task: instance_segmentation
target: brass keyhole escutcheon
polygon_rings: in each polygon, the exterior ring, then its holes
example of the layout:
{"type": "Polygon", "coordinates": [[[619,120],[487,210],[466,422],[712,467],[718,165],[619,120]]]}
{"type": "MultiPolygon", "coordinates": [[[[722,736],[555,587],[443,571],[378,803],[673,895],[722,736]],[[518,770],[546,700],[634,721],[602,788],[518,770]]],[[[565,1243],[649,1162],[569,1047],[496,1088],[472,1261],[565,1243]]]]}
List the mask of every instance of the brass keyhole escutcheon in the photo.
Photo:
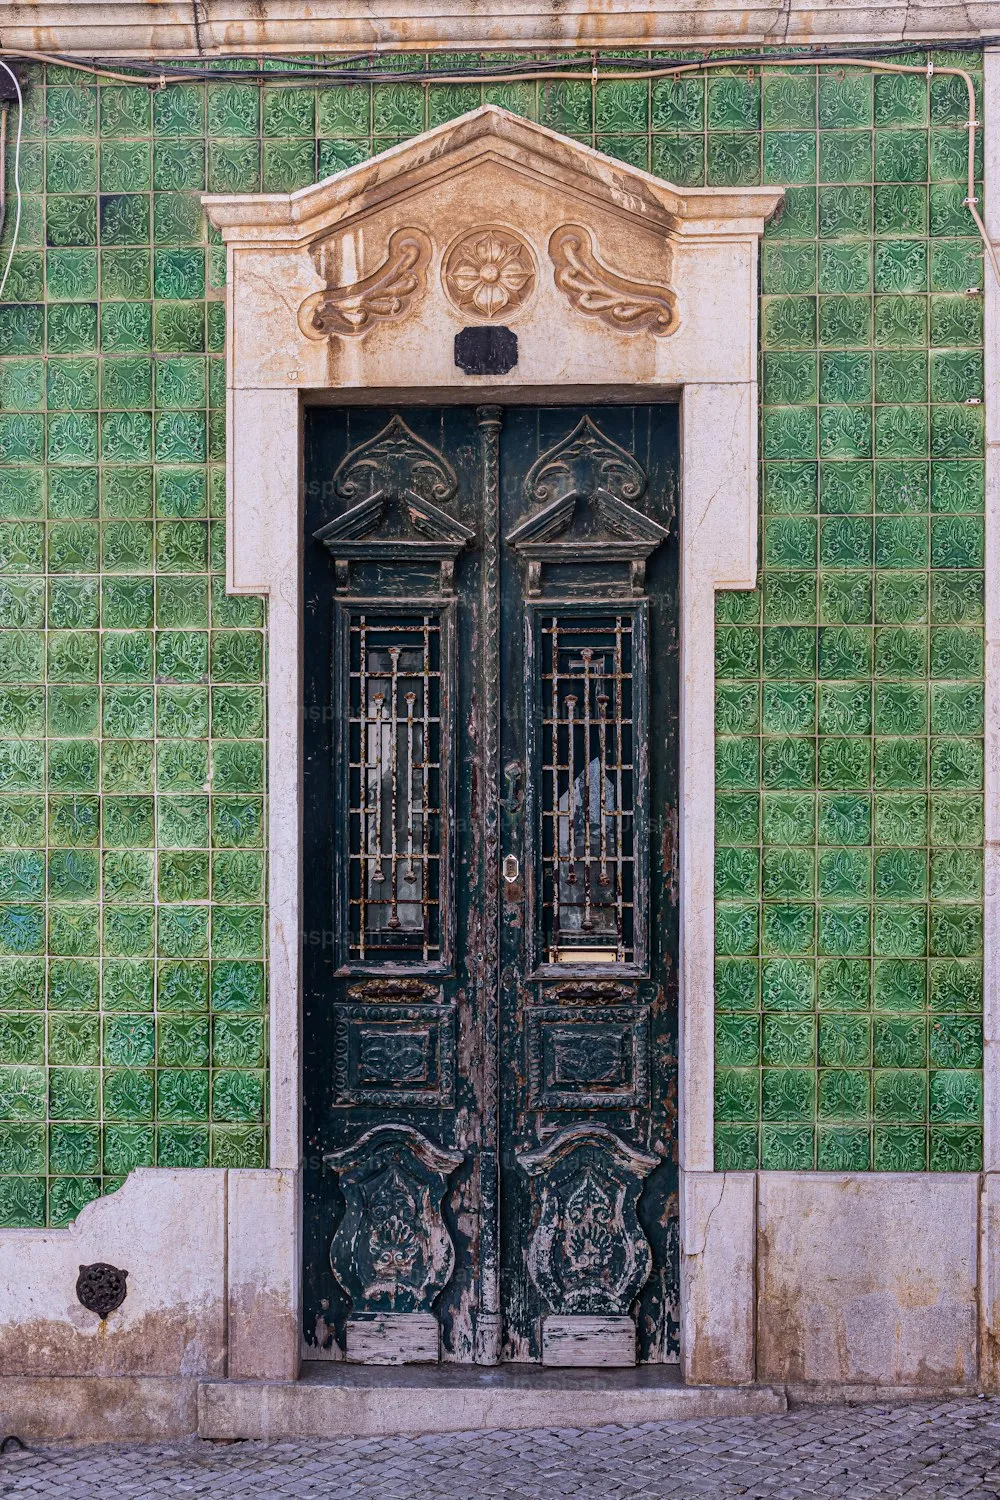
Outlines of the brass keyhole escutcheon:
{"type": "Polygon", "coordinates": [[[512,855],[507,855],[503,861],[502,868],[504,881],[508,884],[512,884],[516,883],[519,877],[519,862],[516,856],[512,855]]]}

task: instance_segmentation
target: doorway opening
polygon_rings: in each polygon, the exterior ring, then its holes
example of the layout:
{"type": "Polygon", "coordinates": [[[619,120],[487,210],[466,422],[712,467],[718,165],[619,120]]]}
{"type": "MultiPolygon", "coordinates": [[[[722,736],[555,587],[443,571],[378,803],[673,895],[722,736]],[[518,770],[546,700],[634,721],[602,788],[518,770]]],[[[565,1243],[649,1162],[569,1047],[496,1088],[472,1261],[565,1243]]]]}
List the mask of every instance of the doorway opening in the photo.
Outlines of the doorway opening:
{"type": "Polygon", "coordinates": [[[307,1357],[369,1362],[538,1363],[579,1366],[674,1362],[679,1354],[677,1161],[678,407],[665,405],[308,408],[305,423],[303,962],[304,1060],[304,1334],[307,1357]]]}

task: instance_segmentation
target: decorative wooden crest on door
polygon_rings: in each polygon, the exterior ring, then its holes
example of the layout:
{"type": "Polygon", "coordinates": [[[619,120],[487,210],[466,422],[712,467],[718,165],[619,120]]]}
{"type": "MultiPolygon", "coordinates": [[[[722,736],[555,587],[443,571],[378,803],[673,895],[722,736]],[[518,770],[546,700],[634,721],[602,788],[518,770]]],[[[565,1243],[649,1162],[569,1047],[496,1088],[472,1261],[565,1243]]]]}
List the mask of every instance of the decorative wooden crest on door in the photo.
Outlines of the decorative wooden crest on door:
{"type": "Polygon", "coordinates": [[[474,532],[441,507],[454,499],[459,486],[453,467],[439,451],[416,436],[397,415],[375,437],[348,452],[336,470],[331,484],[335,495],[348,503],[349,509],[313,534],[335,556],[337,588],[347,588],[349,560],[413,561],[421,557],[439,563],[442,589],[451,585],[455,557],[474,539],[474,532]]]}
{"type": "Polygon", "coordinates": [[[386,1124],[367,1131],[350,1147],[324,1156],[324,1163],[336,1173],[347,1206],[330,1245],[330,1262],[335,1278],[350,1300],[355,1313],[427,1313],[454,1271],[455,1249],[440,1209],[449,1176],[464,1162],[463,1152],[442,1149],[410,1125],[386,1124]]]}
{"type": "Polygon", "coordinates": [[[637,1220],[636,1204],[645,1179],[659,1164],[658,1157],[630,1145],[606,1127],[577,1124],[563,1130],[539,1147],[517,1153],[518,1164],[527,1175],[538,1180],[541,1199],[537,1223],[528,1248],[527,1267],[532,1281],[552,1314],[626,1315],[649,1276],[652,1264],[651,1248],[637,1220]]]}
{"type": "Polygon", "coordinates": [[[643,592],[646,558],[669,537],[668,529],[634,507],[647,488],[647,475],[635,458],[605,436],[589,416],[584,416],[569,435],[540,456],[525,479],[525,499],[534,509],[506,538],[508,545],[528,560],[528,593],[540,592],[541,564],[628,562],[633,593],[643,592]]]}

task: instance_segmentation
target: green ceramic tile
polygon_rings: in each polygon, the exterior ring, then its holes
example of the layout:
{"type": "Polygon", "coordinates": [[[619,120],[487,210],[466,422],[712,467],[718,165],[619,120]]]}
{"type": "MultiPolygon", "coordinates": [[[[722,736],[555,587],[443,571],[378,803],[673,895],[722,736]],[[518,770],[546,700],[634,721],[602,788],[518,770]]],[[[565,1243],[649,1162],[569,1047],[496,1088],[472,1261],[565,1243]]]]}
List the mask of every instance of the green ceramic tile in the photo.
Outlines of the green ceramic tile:
{"type": "Polygon", "coordinates": [[[874,122],[876,126],[918,125],[926,123],[928,106],[926,82],[917,75],[895,74],[876,75],[874,82],[874,122]]]}
{"type": "Polygon", "coordinates": [[[982,288],[982,256],[980,244],[975,241],[936,239],[930,245],[930,283],[932,291],[949,292],[968,292],[970,288],[982,288]]]}
{"type": "Polygon", "coordinates": [[[765,1125],[761,1131],[760,1165],[766,1169],[781,1170],[809,1170],[814,1166],[815,1147],[813,1130],[806,1126],[796,1127],[765,1125]]]}
{"type": "Polygon", "coordinates": [[[309,88],[276,87],[263,90],[261,114],[264,137],[313,137],[315,128],[314,92],[309,88]]]}
{"type": "Polygon", "coordinates": [[[981,1171],[983,1159],[983,1131],[978,1128],[953,1128],[941,1127],[930,1130],[930,1142],[929,1163],[931,1171],[966,1172],[981,1171]]]}
{"type": "MultiPolygon", "coordinates": [[[[756,1017],[744,1015],[724,1015],[717,1018],[716,1027],[715,1052],[717,1067],[758,1065],[760,1055],[760,1037],[759,1022],[756,1017]]],[[[220,1032],[219,1027],[248,1024],[222,1021],[216,1023],[215,1053],[217,1062],[225,1061],[228,1053],[229,1061],[240,1060],[240,1053],[228,1039],[238,1039],[239,1033],[220,1032]]],[[[262,1037],[256,1053],[263,1054],[262,1037]]]]}
{"type": "Polygon", "coordinates": [[[153,131],[156,136],[200,136],[205,129],[205,90],[197,85],[183,84],[153,93],[153,131]]]}
{"type": "Polygon", "coordinates": [[[757,1069],[720,1068],[716,1071],[715,1100],[715,1118],[722,1123],[746,1121],[752,1121],[759,1118],[759,1073],[757,1069]]]}
{"type": "MultiPolygon", "coordinates": [[[[56,1110],[92,1108],[91,1075],[102,1065],[103,1158],[93,1117],[61,1114],[48,1159],[31,1136],[0,1138],[0,1222],[67,1222],[92,1195],[139,1165],[262,1165],[263,611],[258,599],[229,599],[207,569],[222,562],[221,499],[222,448],[223,251],[198,202],[203,189],[290,191],[489,98],[683,185],[782,182],[784,211],[767,229],[762,257],[763,520],[761,589],[718,597],[717,806],[720,894],[717,1002],[722,1090],[715,1152],[720,1169],[978,1170],[981,974],[984,476],[982,309],[983,255],[964,204],[965,97],[950,77],[878,75],[836,66],[611,84],[462,86],[185,83],[161,90],[86,81],[54,68],[22,154],[23,234],[0,311],[0,625],[0,739],[17,748],[0,752],[0,993],[37,1007],[46,940],[53,1014],[96,1014],[98,999],[127,1025],[101,1035],[98,1061],[86,1028],[57,1037],[82,1060],[57,1063],[56,1110]],[[155,965],[157,1005],[196,1028],[148,1047],[155,965]],[[928,1005],[934,1018],[920,1062],[910,1034],[928,1005]],[[167,918],[154,961],[153,893],[167,918]],[[210,1039],[203,1020],[209,999],[225,1020],[210,1039]],[[169,1074],[158,1123],[157,1068],[169,1074]]],[[[39,1120],[47,1107],[29,1026],[21,1070],[39,1120]]]]}
{"type": "Polygon", "coordinates": [[[259,129],[260,115],[259,92],[252,84],[211,84],[207,90],[207,125],[210,136],[234,137],[256,135],[259,129]]]}
{"type": "Polygon", "coordinates": [[[763,1024],[761,1057],[764,1064],[770,1066],[810,1066],[815,1064],[816,1040],[814,1017],[803,1014],[789,1013],[782,1015],[766,1015],[763,1024]]]}
{"type": "Polygon", "coordinates": [[[203,211],[197,194],[177,192],[162,192],[156,194],[154,199],[153,240],[156,245],[185,245],[203,240],[203,211]]]}
{"type": "Polygon", "coordinates": [[[370,84],[344,85],[318,90],[316,97],[316,128],[320,136],[368,137],[370,130],[370,84]]]}

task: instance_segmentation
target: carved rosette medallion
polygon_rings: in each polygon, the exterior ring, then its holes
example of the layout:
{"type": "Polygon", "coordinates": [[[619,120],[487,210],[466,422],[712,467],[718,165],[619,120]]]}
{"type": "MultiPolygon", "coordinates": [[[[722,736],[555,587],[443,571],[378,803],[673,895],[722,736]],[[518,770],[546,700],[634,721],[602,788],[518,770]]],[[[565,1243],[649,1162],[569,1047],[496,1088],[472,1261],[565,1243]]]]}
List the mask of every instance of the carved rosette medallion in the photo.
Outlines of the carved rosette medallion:
{"type": "Polygon", "coordinates": [[[534,289],[537,279],[534,256],[526,241],[509,229],[497,226],[488,226],[465,233],[455,240],[446,252],[442,267],[442,283],[449,299],[460,312],[489,319],[509,315],[527,302],[534,289]]]}
{"type": "Polygon", "coordinates": [[[540,1198],[537,1221],[528,1247],[527,1268],[532,1281],[552,1314],[626,1315],[649,1276],[652,1266],[651,1248],[637,1220],[636,1205],[645,1179],[659,1164],[658,1157],[629,1145],[608,1128],[577,1123],[560,1132],[540,1147],[516,1153],[520,1169],[537,1181],[540,1198]]]}
{"type": "Polygon", "coordinates": [[[399,318],[406,313],[414,296],[423,292],[426,284],[426,269],[431,257],[431,240],[422,229],[411,227],[395,230],[389,238],[385,260],[371,275],[342,286],[330,286],[307,297],[298,310],[298,324],[303,334],[314,341],[334,336],[357,336],[365,333],[378,323],[399,318]]]}
{"type": "Polygon", "coordinates": [[[659,337],[673,333],[679,323],[675,293],[668,286],[645,283],[625,277],[609,268],[598,254],[593,237],[587,228],[577,225],[562,225],[550,237],[548,248],[557,286],[580,313],[596,317],[618,332],[649,332],[659,337]]]}
{"type": "Polygon", "coordinates": [[[325,1155],[323,1162],[335,1172],[347,1207],[330,1244],[330,1263],[335,1277],[350,1300],[354,1311],[404,1313],[427,1312],[454,1272],[455,1249],[440,1209],[448,1179],[464,1160],[463,1152],[442,1149],[411,1126],[390,1123],[365,1132],[350,1148],[325,1155]]]}

